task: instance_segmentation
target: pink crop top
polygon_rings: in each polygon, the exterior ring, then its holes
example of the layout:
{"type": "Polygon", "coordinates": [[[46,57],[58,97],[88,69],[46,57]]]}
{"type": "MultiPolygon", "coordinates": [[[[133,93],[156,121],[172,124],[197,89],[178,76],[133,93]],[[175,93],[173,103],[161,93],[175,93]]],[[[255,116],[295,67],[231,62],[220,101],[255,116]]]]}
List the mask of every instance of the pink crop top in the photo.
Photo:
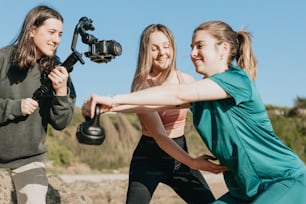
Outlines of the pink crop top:
{"type": "MultiPolygon", "coordinates": [[[[184,129],[186,120],[186,116],[188,109],[170,109],[168,110],[158,111],[158,113],[167,132],[177,129],[184,129]]],[[[178,80],[180,84],[185,82],[184,81],[183,78],[180,72],[178,71],[176,71],[178,80]]],[[[150,86],[155,86],[153,81],[150,79],[148,79],[148,84],[149,82],[150,86]]],[[[145,136],[147,132],[148,132],[142,124],[143,131],[142,129],[142,131],[145,136]]]]}

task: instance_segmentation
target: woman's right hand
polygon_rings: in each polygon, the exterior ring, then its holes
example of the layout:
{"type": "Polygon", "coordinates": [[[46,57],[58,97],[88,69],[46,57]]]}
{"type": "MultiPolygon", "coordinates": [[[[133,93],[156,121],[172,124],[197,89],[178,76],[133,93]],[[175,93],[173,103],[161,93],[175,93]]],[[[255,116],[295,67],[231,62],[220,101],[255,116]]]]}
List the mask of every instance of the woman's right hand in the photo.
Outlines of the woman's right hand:
{"type": "Polygon", "coordinates": [[[34,100],[31,98],[25,98],[27,99],[22,99],[21,102],[21,112],[23,116],[30,115],[36,110],[39,106],[38,102],[34,100]]]}
{"type": "Polygon", "coordinates": [[[110,110],[113,106],[112,102],[112,98],[109,96],[101,96],[97,95],[93,94],[95,95],[90,96],[90,98],[84,100],[82,107],[82,114],[84,117],[88,117],[93,118],[95,113],[95,109],[96,105],[100,105],[100,111],[101,113],[110,111],[110,110]]]}

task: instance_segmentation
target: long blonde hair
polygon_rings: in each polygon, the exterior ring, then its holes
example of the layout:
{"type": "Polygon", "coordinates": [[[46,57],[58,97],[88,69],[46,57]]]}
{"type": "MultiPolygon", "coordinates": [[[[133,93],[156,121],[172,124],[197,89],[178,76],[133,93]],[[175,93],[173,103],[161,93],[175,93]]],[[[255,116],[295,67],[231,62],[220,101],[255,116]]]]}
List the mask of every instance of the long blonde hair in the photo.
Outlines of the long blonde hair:
{"type": "Polygon", "coordinates": [[[138,55],[138,60],[137,67],[135,72],[133,81],[131,87],[131,91],[134,91],[139,90],[144,88],[145,82],[152,69],[152,59],[150,39],[150,35],[155,32],[158,31],[162,32],[169,40],[170,44],[170,47],[173,51],[173,56],[171,62],[169,66],[169,69],[167,69],[162,73],[158,79],[158,80],[160,84],[164,82],[167,78],[171,72],[171,71],[176,69],[176,47],[174,37],[171,31],[165,26],[161,24],[152,24],[148,26],[147,26],[142,33],[140,40],[139,50],[138,55]]]}
{"type": "Polygon", "coordinates": [[[248,32],[242,29],[237,32],[234,31],[229,25],[224,22],[220,21],[210,21],[199,25],[195,30],[193,34],[200,30],[206,30],[215,38],[220,42],[225,42],[229,43],[230,47],[230,54],[228,60],[228,66],[231,66],[234,61],[236,60],[238,66],[245,70],[248,74],[252,80],[255,80],[257,72],[257,61],[253,52],[251,41],[251,34],[248,32]]]}

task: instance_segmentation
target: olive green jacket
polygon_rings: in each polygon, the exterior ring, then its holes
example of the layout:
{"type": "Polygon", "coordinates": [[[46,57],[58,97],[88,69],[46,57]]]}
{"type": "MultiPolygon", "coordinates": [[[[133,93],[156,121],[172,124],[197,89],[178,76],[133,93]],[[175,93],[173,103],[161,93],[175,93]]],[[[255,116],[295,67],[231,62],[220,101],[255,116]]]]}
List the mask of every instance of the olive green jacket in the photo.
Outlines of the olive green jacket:
{"type": "Polygon", "coordinates": [[[47,150],[44,144],[47,130],[49,123],[54,129],[61,130],[68,126],[73,116],[75,101],[75,91],[72,83],[70,77],[68,83],[69,94],[65,96],[46,95],[39,98],[39,108],[32,114],[24,117],[21,112],[21,100],[27,98],[31,98],[33,94],[41,85],[41,72],[38,64],[28,71],[21,71],[18,66],[11,64],[11,56],[14,49],[11,45],[0,50],[0,167],[5,168],[16,168],[34,161],[40,161],[44,159],[44,154],[47,150]]]}

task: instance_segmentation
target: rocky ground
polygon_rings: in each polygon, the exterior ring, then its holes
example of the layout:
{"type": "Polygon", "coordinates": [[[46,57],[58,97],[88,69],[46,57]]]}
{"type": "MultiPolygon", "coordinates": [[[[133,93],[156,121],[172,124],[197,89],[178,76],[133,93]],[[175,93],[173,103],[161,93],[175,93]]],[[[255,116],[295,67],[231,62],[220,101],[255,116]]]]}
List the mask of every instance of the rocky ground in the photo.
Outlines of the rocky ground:
{"type": "MultiPolygon", "coordinates": [[[[125,197],[127,186],[128,175],[124,173],[117,173],[99,174],[93,173],[95,174],[61,174],[57,175],[51,174],[48,175],[49,181],[49,189],[47,199],[47,204],[121,204],[125,202],[125,197]]],[[[11,181],[7,171],[0,171],[0,204],[16,204],[16,197],[12,187],[11,181]]],[[[163,203],[172,204],[181,204],[185,203],[166,185],[160,184],[157,189],[154,195],[151,204],[158,204],[163,203]]],[[[216,197],[218,197],[227,191],[221,175],[216,175],[204,173],[203,174],[213,191],[216,197]]]]}

